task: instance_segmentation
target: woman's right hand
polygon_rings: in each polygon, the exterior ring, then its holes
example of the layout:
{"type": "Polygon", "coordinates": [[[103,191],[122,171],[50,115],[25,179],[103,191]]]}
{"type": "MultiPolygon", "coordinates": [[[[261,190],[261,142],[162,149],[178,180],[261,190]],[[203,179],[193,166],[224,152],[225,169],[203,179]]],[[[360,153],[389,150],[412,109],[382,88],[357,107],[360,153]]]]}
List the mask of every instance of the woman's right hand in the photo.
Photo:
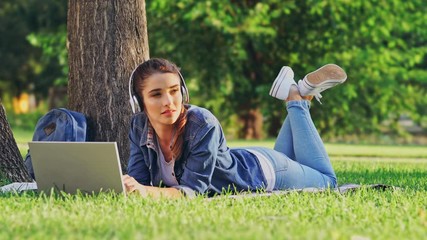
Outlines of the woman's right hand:
{"type": "Polygon", "coordinates": [[[139,193],[141,196],[146,197],[148,196],[147,190],[146,190],[145,186],[139,183],[132,177],[128,175],[123,175],[122,178],[123,182],[125,186],[127,194],[128,193],[139,193]]]}

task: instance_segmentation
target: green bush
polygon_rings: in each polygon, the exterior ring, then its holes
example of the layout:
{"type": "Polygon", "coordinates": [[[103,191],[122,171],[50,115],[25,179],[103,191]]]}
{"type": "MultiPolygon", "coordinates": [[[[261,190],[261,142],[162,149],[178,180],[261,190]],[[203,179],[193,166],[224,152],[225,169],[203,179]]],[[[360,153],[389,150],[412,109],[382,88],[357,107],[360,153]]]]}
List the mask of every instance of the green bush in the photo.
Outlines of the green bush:
{"type": "Polygon", "coordinates": [[[37,111],[29,113],[23,114],[18,114],[12,113],[7,115],[8,119],[8,121],[12,129],[21,129],[26,130],[33,131],[37,122],[45,113],[44,111],[37,110],[37,111]]]}

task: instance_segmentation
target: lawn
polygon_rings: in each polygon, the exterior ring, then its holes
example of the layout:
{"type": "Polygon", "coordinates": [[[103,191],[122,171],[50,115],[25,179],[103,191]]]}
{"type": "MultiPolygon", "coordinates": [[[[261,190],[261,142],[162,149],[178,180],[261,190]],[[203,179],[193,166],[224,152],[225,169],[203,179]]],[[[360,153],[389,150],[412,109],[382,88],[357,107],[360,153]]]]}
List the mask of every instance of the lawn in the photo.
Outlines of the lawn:
{"type": "MultiPolygon", "coordinates": [[[[136,196],[123,197],[106,194],[92,197],[76,196],[36,196],[30,193],[18,195],[14,194],[0,194],[0,239],[424,239],[427,234],[427,150],[421,147],[405,146],[369,146],[328,144],[327,148],[339,180],[339,184],[350,183],[367,184],[382,183],[400,187],[400,189],[382,191],[365,188],[352,193],[342,194],[332,191],[320,193],[292,193],[268,196],[231,198],[227,195],[210,199],[199,197],[194,199],[160,200],[143,199],[136,196]]],[[[234,146],[240,146],[244,144],[238,141],[229,143],[234,146]]],[[[263,145],[272,146],[272,142],[266,140],[263,145]]]]}
{"type": "Polygon", "coordinates": [[[24,156],[27,154],[28,146],[28,142],[32,140],[32,138],[33,132],[19,129],[13,129],[13,133],[14,137],[19,149],[22,156],[24,156]]]}

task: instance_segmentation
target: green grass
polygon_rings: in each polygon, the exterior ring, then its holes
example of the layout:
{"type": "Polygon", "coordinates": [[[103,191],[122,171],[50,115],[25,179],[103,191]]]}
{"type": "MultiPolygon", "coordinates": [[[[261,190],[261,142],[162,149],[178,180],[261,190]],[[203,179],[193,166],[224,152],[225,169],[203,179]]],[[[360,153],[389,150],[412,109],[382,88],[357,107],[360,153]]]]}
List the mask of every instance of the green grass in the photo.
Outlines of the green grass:
{"type": "Polygon", "coordinates": [[[27,154],[28,146],[28,142],[32,140],[33,132],[31,131],[19,129],[12,129],[14,137],[19,149],[21,154],[23,157],[27,154]]]}
{"type": "MultiPolygon", "coordinates": [[[[211,199],[202,198],[158,201],[131,196],[127,198],[105,194],[90,197],[65,195],[61,197],[47,196],[38,196],[30,193],[18,195],[14,194],[0,194],[0,239],[198,239],[424,239],[427,234],[427,156],[425,148],[406,146],[370,146],[326,144],[338,177],[339,184],[356,183],[365,185],[379,183],[399,186],[399,190],[380,191],[365,188],[353,193],[341,194],[335,192],[313,193],[293,193],[279,195],[232,198],[222,196],[211,199]]],[[[232,141],[231,146],[243,146],[248,142],[232,141]]],[[[272,146],[272,142],[266,141],[260,145],[272,146]]]]}
{"type": "MultiPolygon", "coordinates": [[[[427,216],[426,177],[414,174],[422,168],[425,173],[426,164],[415,164],[400,171],[400,165],[393,165],[383,168],[379,165],[366,173],[369,178],[370,173],[377,175],[373,179],[386,182],[390,175],[408,175],[403,182],[405,189],[394,191],[378,191],[366,189],[350,194],[341,195],[335,192],[315,193],[294,193],[279,195],[231,199],[226,196],[210,199],[204,198],[156,201],[132,196],[128,198],[111,196],[107,194],[94,197],[73,196],[55,197],[35,197],[30,194],[18,196],[8,195],[0,197],[0,239],[7,239],[142,239],[352,239],[364,237],[360,239],[423,239],[426,233],[427,216]],[[417,191],[419,181],[423,182],[417,191]]],[[[338,165],[340,175],[347,173],[350,180],[357,179],[359,173],[352,176],[352,172],[365,172],[366,166],[357,165],[349,172],[346,165],[338,165]]],[[[399,178],[389,183],[400,182],[399,178]]]]}
{"type": "MultiPolygon", "coordinates": [[[[331,157],[377,157],[385,158],[383,157],[392,158],[422,158],[427,159],[427,147],[423,146],[419,146],[413,145],[414,146],[406,145],[399,146],[395,145],[368,145],[348,144],[324,143],[328,153],[331,157]]],[[[262,146],[272,148],[274,147],[274,140],[258,141],[232,140],[227,143],[232,147],[255,146],[262,146]]]]}

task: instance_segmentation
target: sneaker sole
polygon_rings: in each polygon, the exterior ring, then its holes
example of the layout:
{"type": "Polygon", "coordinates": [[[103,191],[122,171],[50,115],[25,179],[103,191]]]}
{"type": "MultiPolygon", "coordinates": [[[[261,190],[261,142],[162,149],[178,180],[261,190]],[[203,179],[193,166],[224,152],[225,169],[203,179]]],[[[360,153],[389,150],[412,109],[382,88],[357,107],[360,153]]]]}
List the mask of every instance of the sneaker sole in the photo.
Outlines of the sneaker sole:
{"type": "Polygon", "coordinates": [[[307,81],[303,81],[311,88],[319,87],[320,85],[324,85],[330,87],[331,87],[344,82],[347,78],[347,76],[345,72],[342,68],[337,65],[333,64],[328,64],[310,73],[306,76],[307,81]]]}
{"type": "Polygon", "coordinates": [[[294,79],[294,75],[293,72],[291,68],[287,66],[285,66],[281,68],[281,70],[273,83],[273,84],[270,90],[269,94],[274,97],[277,98],[284,100],[283,97],[278,96],[280,92],[279,90],[281,87],[285,79],[290,78],[294,79]]]}

